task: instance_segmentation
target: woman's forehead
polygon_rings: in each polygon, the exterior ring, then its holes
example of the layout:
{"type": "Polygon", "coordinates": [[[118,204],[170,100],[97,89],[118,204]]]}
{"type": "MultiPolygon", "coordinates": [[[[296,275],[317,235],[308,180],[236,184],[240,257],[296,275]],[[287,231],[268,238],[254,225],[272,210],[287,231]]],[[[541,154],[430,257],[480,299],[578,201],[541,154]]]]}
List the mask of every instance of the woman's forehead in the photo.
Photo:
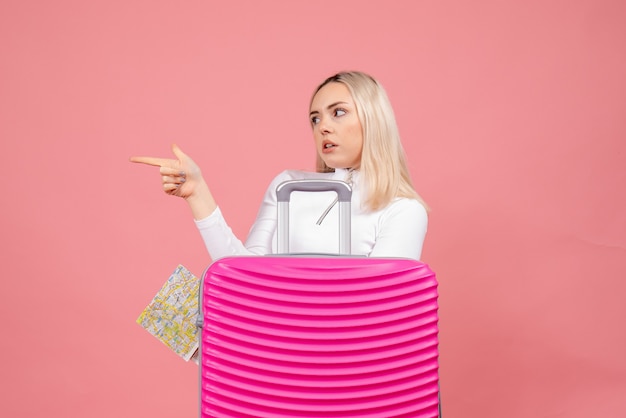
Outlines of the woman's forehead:
{"type": "Polygon", "coordinates": [[[330,82],[322,87],[315,95],[311,103],[311,110],[320,111],[339,102],[353,105],[354,101],[350,92],[347,87],[343,83],[335,82],[330,82]]]}

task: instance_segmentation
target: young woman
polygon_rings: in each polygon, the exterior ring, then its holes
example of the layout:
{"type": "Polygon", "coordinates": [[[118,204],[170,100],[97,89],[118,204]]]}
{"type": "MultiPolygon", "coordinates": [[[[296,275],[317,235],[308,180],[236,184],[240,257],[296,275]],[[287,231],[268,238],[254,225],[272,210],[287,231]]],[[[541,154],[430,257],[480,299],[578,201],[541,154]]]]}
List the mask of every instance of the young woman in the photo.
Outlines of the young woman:
{"type": "MultiPolygon", "coordinates": [[[[333,179],[347,181],[352,185],[352,254],[374,257],[393,257],[420,258],[427,227],[427,212],[424,204],[412,186],[392,107],[382,86],[370,76],[361,72],[341,72],[327,79],[315,90],[310,103],[309,115],[317,152],[317,172],[285,171],[278,175],[269,186],[254,224],[245,243],[236,238],[226,222],[196,164],[174,144],[173,151],[176,158],[132,157],[131,161],[160,167],[163,189],[166,193],[181,197],[187,201],[212,260],[231,255],[262,255],[276,253],[276,228],[277,218],[276,187],[283,181],[297,179],[333,179]]],[[[290,202],[290,251],[331,253],[338,250],[337,236],[338,216],[333,193],[295,193],[290,202]]]]}

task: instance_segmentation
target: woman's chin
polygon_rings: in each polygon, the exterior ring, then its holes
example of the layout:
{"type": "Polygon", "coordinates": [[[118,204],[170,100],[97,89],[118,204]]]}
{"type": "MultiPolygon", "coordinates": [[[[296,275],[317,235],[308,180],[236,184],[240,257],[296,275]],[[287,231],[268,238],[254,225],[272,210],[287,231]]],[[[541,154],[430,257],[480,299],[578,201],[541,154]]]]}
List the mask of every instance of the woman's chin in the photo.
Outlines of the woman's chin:
{"type": "Polygon", "coordinates": [[[339,169],[348,168],[348,167],[344,162],[335,160],[333,159],[323,159],[324,162],[327,167],[334,169],[339,169]]]}

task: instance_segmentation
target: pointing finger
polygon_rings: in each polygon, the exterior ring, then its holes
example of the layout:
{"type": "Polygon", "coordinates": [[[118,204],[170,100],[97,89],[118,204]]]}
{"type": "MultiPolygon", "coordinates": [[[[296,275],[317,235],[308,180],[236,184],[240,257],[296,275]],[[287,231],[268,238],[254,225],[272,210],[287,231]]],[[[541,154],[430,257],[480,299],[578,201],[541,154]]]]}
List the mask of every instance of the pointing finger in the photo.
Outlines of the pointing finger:
{"type": "Polygon", "coordinates": [[[171,160],[162,158],[150,157],[131,157],[130,160],[131,162],[145,164],[153,166],[170,166],[171,164],[171,160]]]}

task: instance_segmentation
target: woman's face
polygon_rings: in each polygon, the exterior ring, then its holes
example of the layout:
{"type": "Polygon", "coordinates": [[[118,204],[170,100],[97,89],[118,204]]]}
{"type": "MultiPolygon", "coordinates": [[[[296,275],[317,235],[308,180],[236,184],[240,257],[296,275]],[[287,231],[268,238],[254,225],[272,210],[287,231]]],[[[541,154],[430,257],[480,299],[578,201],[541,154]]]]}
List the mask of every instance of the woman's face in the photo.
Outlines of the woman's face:
{"type": "Polygon", "coordinates": [[[363,136],[361,123],[358,117],[354,101],[348,89],[344,84],[337,82],[330,82],[320,89],[313,98],[310,110],[310,118],[317,151],[326,165],[332,168],[358,168],[360,164],[363,146],[363,136]]]}

